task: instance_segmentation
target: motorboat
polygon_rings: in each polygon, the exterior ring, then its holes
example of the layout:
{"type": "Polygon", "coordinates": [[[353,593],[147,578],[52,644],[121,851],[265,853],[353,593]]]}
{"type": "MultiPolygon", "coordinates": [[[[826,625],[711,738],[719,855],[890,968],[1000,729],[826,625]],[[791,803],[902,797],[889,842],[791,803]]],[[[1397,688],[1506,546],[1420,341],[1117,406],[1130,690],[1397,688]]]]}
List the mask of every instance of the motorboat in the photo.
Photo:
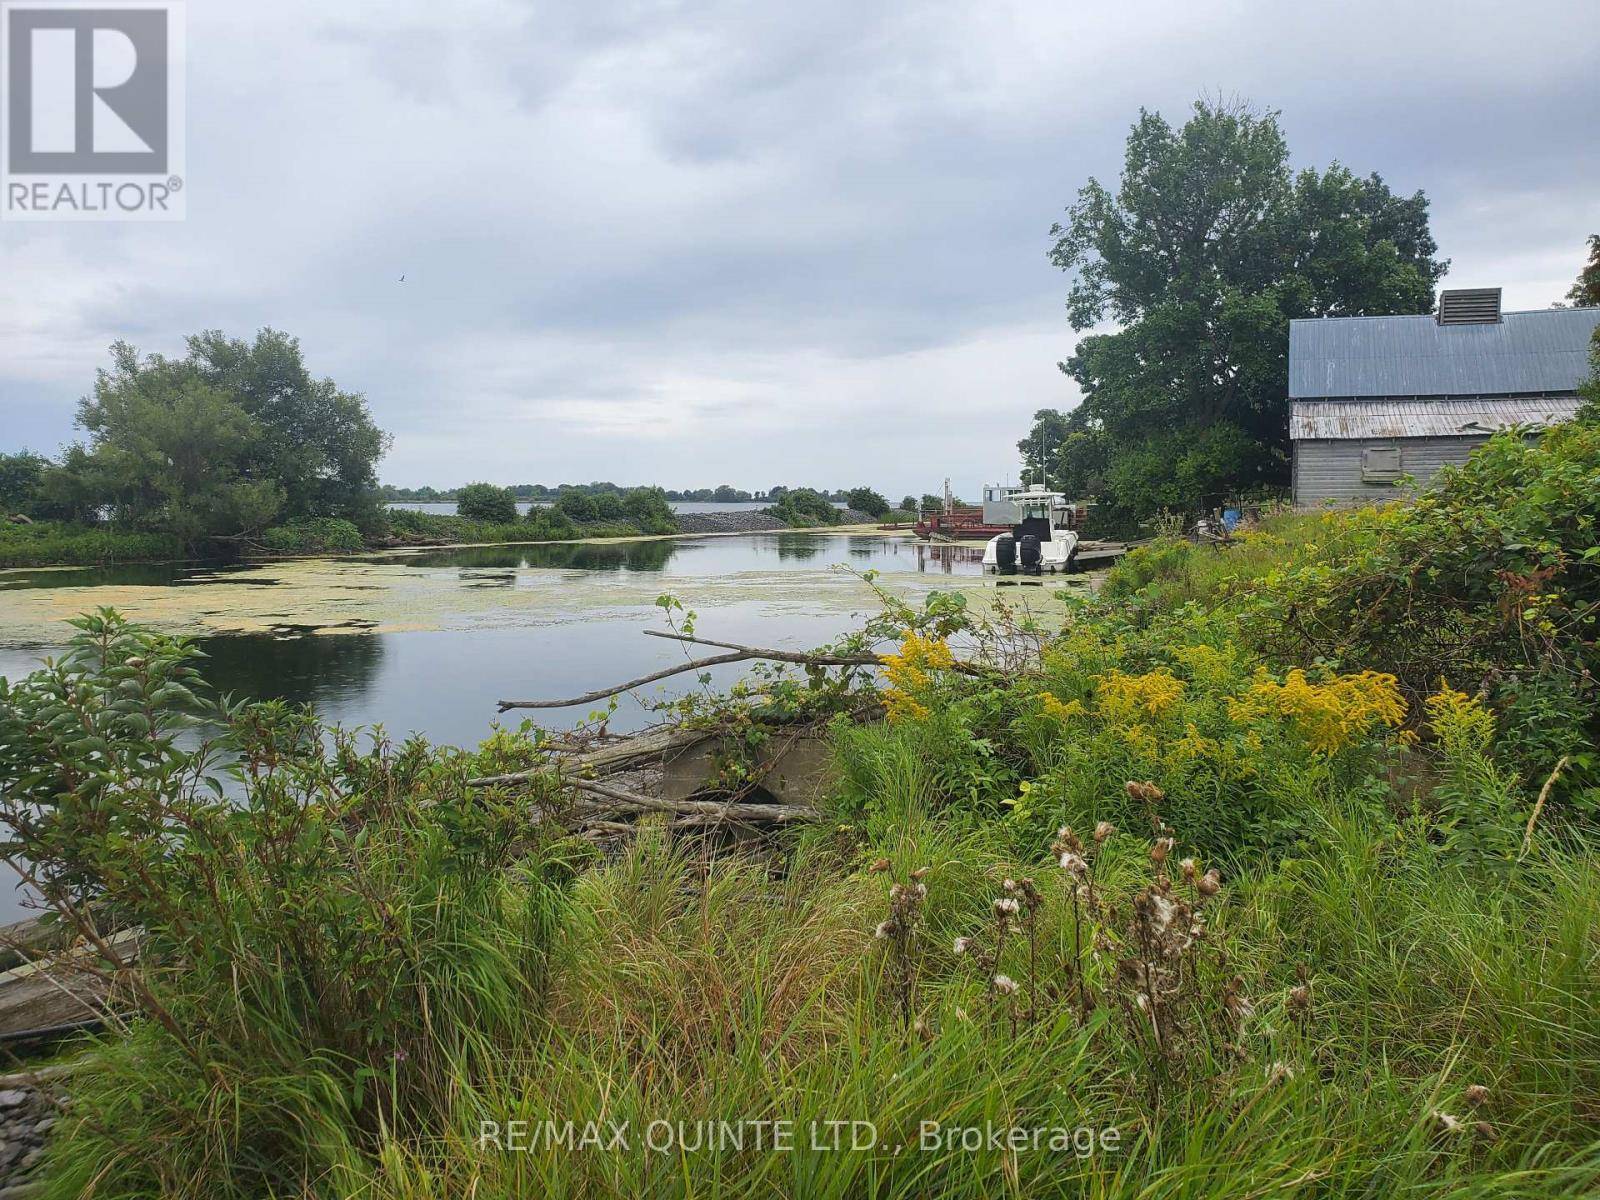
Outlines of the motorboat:
{"type": "Polygon", "coordinates": [[[1079,540],[1077,532],[1070,527],[1074,520],[1075,510],[1063,493],[1048,491],[1039,483],[1023,489],[1011,492],[1008,499],[1017,506],[1020,518],[1009,532],[998,534],[987,543],[982,560],[984,571],[1005,575],[1013,574],[1036,575],[1071,571],[1079,540]]]}

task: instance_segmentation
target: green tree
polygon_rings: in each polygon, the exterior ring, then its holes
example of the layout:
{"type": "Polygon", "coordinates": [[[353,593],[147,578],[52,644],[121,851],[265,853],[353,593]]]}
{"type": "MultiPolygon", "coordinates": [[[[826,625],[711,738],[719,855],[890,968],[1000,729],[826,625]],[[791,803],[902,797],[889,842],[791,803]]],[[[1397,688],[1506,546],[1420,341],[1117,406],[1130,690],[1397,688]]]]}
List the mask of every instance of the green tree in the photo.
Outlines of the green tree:
{"type": "Polygon", "coordinates": [[[1277,115],[1237,103],[1200,101],[1181,129],[1144,110],[1128,137],[1121,185],[1115,193],[1093,178],[1082,188],[1065,224],[1053,227],[1052,263],[1077,275],[1067,299],[1071,325],[1082,332],[1109,318],[1121,328],[1084,337],[1061,369],[1079,383],[1084,399],[1068,416],[1066,433],[1084,435],[1069,451],[1063,435],[1054,454],[1052,483],[1070,492],[1088,492],[1090,470],[1099,475],[1095,492],[1110,509],[1141,515],[1165,506],[1181,508],[1253,486],[1287,483],[1287,330],[1291,318],[1430,311],[1434,287],[1448,264],[1436,259],[1424,195],[1396,196],[1376,173],[1360,178],[1340,164],[1293,173],[1277,115]]]}
{"type": "Polygon", "coordinates": [[[1565,298],[1573,304],[1579,306],[1600,306],[1600,234],[1595,234],[1588,237],[1589,259],[1565,298]]]}
{"type": "Polygon", "coordinates": [[[373,423],[363,395],[343,391],[329,378],[316,379],[306,367],[298,339],[267,327],[251,341],[229,338],[214,329],[189,338],[184,366],[209,385],[221,391],[259,423],[260,434],[251,444],[240,471],[251,478],[272,480],[285,490],[285,512],[291,516],[335,516],[370,522],[375,512],[376,464],[388,448],[389,437],[373,423]]]}
{"type": "Polygon", "coordinates": [[[906,494],[902,499],[899,506],[901,511],[912,512],[916,512],[918,507],[917,497],[912,494],[906,494]]]}
{"type": "Polygon", "coordinates": [[[851,509],[866,513],[874,517],[880,517],[889,511],[890,506],[886,498],[869,487],[861,486],[849,490],[846,496],[846,502],[851,509]]]}
{"type": "Polygon", "coordinates": [[[374,425],[362,398],[308,374],[297,341],[267,328],[251,344],[210,331],[188,339],[186,356],[177,360],[154,355],[143,358],[126,341],[113,344],[111,368],[98,371],[93,394],[80,402],[77,423],[91,435],[88,447],[73,448],[41,482],[47,504],[86,517],[103,508],[118,522],[174,532],[191,546],[205,539],[251,537],[272,521],[331,516],[370,522],[378,512],[375,467],[388,438],[374,425]]]}
{"type": "Polygon", "coordinates": [[[1021,481],[1024,485],[1036,482],[1059,483],[1056,455],[1071,431],[1068,415],[1054,409],[1040,409],[1035,412],[1033,425],[1027,436],[1016,443],[1023,462],[1021,481]]]}
{"type": "Polygon", "coordinates": [[[191,547],[205,539],[260,531],[283,508],[283,490],[273,479],[249,478],[242,472],[251,444],[260,434],[260,426],[233,398],[179,365],[156,361],[141,364],[131,346],[119,342],[113,349],[114,369],[100,372],[94,396],[80,404],[79,423],[92,434],[92,448],[86,461],[103,490],[100,499],[120,522],[170,531],[191,547]]]}
{"type": "Polygon", "coordinates": [[[497,524],[509,524],[518,520],[519,515],[514,494],[510,488],[497,486],[484,482],[474,482],[461,488],[457,497],[457,514],[464,518],[497,524]]]}
{"type": "Polygon", "coordinates": [[[31,514],[39,502],[41,481],[50,465],[49,459],[27,450],[14,453],[0,453],[0,518],[13,514],[31,514]]]}

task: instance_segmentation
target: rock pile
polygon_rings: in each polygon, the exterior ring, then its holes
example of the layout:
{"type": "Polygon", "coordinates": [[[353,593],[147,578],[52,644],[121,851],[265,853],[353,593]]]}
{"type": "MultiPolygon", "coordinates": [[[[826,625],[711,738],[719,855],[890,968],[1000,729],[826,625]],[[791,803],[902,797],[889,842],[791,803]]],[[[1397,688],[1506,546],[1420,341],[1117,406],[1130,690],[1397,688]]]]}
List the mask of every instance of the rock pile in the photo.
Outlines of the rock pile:
{"type": "Polygon", "coordinates": [[[62,1067],[46,1067],[34,1072],[26,1071],[0,1077],[0,1200],[11,1200],[34,1194],[35,1188],[32,1177],[44,1153],[45,1139],[60,1115],[60,1098],[57,1081],[66,1072],[62,1067]]]}
{"type": "Polygon", "coordinates": [[[730,533],[780,531],[789,528],[782,520],[754,510],[702,513],[682,513],[677,515],[677,522],[682,533],[730,533]]]}

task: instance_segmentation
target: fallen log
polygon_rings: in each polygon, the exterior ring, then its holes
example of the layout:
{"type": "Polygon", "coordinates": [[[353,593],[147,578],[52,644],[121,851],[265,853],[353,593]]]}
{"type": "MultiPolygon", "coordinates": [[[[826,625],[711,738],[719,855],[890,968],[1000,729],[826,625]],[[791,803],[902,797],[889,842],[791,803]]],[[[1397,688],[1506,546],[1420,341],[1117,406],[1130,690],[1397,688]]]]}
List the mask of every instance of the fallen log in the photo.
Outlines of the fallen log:
{"type": "MultiPolygon", "coordinates": [[[[657,765],[672,754],[694,745],[713,735],[713,731],[677,726],[668,726],[613,741],[596,749],[566,756],[559,765],[564,776],[580,774],[586,777],[605,776],[648,764],[657,765]]],[[[547,775],[553,767],[546,766],[528,770],[470,779],[466,782],[468,787],[484,787],[524,782],[547,775]]]]}
{"type": "Polygon", "coordinates": [[[759,821],[773,823],[783,823],[814,819],[816,811],[806,806],[732,801],[702,800],[670,800],[646,796],[589,780],[572,779],[567,781],[571,787],[589,794],[605,798],[609,803],[587,805],[592,810],[602,810],[608,813],[655,812],[684,816],[717,818],[736,821],[759,821]]]}
{"type": "MultiPolygon", "coordinates": [[[[103,1016],[115,967],[87,946],[47,959],[32,961],[0,974],[0,1038],[21,1031],[31,1031],[98,1020],[103,1016]]],[[[144,931],[126,930],[105,940],[108,948],[126,965],[138,959],[144,931]]]]}

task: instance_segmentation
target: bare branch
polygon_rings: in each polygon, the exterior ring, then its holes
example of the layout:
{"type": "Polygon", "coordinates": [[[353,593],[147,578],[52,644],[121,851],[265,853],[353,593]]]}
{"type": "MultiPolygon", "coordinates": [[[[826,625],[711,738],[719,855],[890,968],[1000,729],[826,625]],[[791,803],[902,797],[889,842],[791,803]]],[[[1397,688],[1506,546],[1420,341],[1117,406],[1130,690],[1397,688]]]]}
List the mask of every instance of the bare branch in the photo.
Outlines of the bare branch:
{"type": "Polygon", "coordinates": [[[573,698],[557,700],[501,700],[497,701],[498,711],[503,712],[513,709],[544,709],[561,708],[596,702],[653,682],[687,672],[717,665],[747,660],[758,656],[747,653],[733,653],[692,660],[609,687],[595,690],[573,698]]]}
{"type": "Polygon", "coordinates": [[[814,666],[876,666],[880,661],[877,655],[862,653],[844,655],[754,647],[690,637],[686,635],[646,630],[647,635],[723,648],[731,653],[691,660],[605,688],[595,690],[573,698],[557,700],[501,700],[497,702],[500,713],[514,709],[544,709],[561,708],[596,702],[659,680],[713,666],[758,659],[814,666]]]}

